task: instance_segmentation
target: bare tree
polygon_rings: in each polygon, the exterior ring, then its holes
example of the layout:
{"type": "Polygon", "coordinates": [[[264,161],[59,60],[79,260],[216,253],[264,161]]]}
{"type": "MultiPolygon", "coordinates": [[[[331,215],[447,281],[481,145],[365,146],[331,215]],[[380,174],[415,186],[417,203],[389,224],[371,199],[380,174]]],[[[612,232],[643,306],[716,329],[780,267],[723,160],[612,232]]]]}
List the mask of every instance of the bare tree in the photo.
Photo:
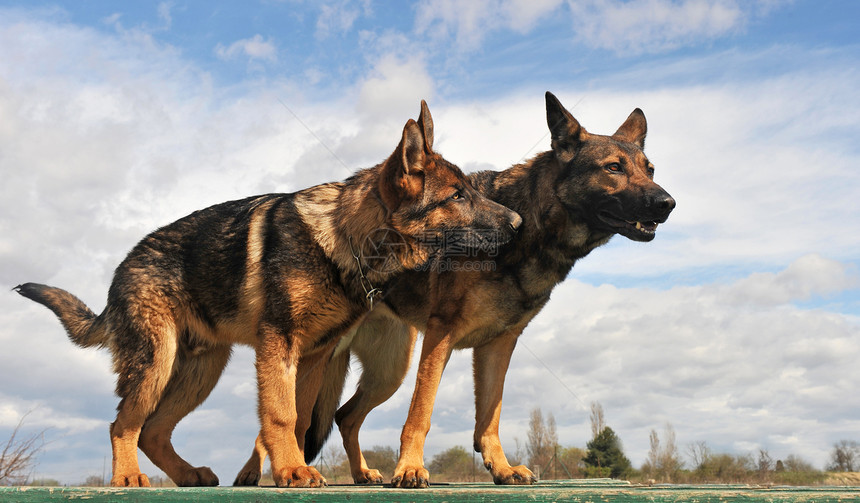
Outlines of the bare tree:
{"type": "Polygon", "coordinates": [[[546,426],[546,432],[547,444],[545,450],[545,455],[549,460],[546,465],[547,475],[553,478],[558,478],[559,472],[559,462],[557,458],[559,447],[556,425],[556,422],[551,412],[548,416],[546,426]],[[550,472],[550,467],[552,467],[552,471],[550,472]]]}
{"type": "Polygon", "coordinates": [[[556,422],[552,413],[549,412],[546,425],[546,432],[548,445],[553,451],[558,445],[558,437],[557,433],[556,422]]]}
{"type": "Polygon", "coordinates": [[[831,454],[831,462],[826,469],[830,471],[849,472],[853,472],[860,467],[858,464],[858,458],[860,458],[860,445],[857,441],[842,440],[834,445],[834,448],[831,454]]]}
{"type": "Polygon", "coordinates": [[[525,454],[523,451],[523,447],[518,437],[514,437],[515,447],[514,453],[507,456],[509,462],[512,466],[516,466],[526,463],[525,454]]]}
{"type": "MultiPolygon", "coordinates": [[[[151,487],[177,487],[174,482],[170,479],[162,475],[155,475],[150,477],[149,478],[151,487]]],[[[260,485],[274,485],[274,481],[271,475],[271,470],[269,469],[262,474],[263,479],[265,479],[265,484],[262,479],[260,485]]]]}
{"type": "Polygon", "coordinates": [[[712,455],[710,448],[707,445],[705,441],[698,441],[688,446],[687,452],[692,464],[694,470],[700,469],[708,462],[712,455]]]}
{"type": "Polygon", "coordinates": [[[89,475],[82,484],[82,486],[87,487],[100,487],[105,485],[103,477],[100,475],[89,475]]]}
{"type": "Polygon", "coordinates": [[[346,454],[342,448],[336,445],[332,445],[323,451],[315,466],[321,471],[330,482],[335,483],[340,483],[352,481],[349,463],[346,454]]]}
{"type": "Polygon", "coordinates": [[[382,473],[393,473],[395,467],[398,459],[398,454],[391,446],[375,446],[371,449],[362,451],[368,465],[369,466],[378,470],[382,473]]]}
{"type": "Polygon", "coordinates": [[[541,409],[536,407],[530,414],[529,428],[527,436],[526,449],[529,465],[534,469],[539,471],[540,469],[548,459],[544,459],[546,447],[548,443],[547,434],[541,409]]]}
{"type": "Polygon", "coordinates": [[[595,439],[606,426],[603,408],[599,402],[595,401],[591,403],[591,416],[590,416],[592,436],[592,440],[595,439]]]}
{"type": "Polygon", "coordinates": [[[24,483],[28,478],[35,463],[36,456],[44,444],[44,430],[23,440],[18,440],[20,430],[29,412],[20,419],[11,436],[5,445],[0,456],[0,485],[14,485],[24,483]]]}
{"type": "Polygon", "coordinates": [[[816,470],[812,464],[799,456],[791,454],[783,461],[784,470],[790,472],[812,472],[816,470]]]}
{"type": "MultiPolygon", "coordinates": [[[[526,446],[526,450],[529,466],[538,471],[542,470],[546,473],[549,464],[553,458],[558,446],[558,439],[556,429],[556,422],[551,413],[545,422],[540,408],[535,408],[531,413],[526,446]]],[[[539,474],[540,477],[546,478],[543,474],[539,474]]]]}
{"type": "Polygon", "coordinates": [[[773,462],[772,458],[769,454],[768,450],[764,449],[759,449],[758,466],[759,475],[762,480],[767,480],[768,477],[773,468],[773,462]]]}
{"type": "Polygon", "coordinates": [[[662,445],[657,432],[652,429],[649,436],[650,446],[648,457],[642,468],[650,477],[656,480],[670,481],[674,479],[682,464],[680,459],[675,441],[675,431],[671,424],[667,422],[664,431],[664,441],[662,445]]]}
{"type": "Polygon", "coordinates": [[[656,473],[659,461],[660,440],[657,431],[653,429],[650,431],[649,440],[650,448],[648,454],[647,460],[642,470],[651,478],[656,478],[656,473]]]}
{"type": "Polygon", "coordinates": [[[681,469],[682,465],[676,444],[676,435],[673,426],[667,422],[664,431],[664,444],[659,453],[658,464],[662,472],[668,477],[674,477],[675,473],[681,469]]]}
{"type": "Polygon", "coordinates": [[[481,465],[474,455],[465,448],[461,446],[456,446],[441,452],[434,456],[428,466],[428,468],[437,481],[459,482],[468,481],[475,481],[478,476],[483,480],[491,480],[489,474],[481,465]]]}

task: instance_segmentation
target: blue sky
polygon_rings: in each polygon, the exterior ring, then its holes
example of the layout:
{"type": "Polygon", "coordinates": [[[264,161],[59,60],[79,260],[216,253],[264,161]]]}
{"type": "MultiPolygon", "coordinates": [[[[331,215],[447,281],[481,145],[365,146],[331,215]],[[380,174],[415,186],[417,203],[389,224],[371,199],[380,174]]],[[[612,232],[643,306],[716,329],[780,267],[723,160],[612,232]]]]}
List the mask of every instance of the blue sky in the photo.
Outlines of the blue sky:
{"type": "MultiPolygon", "coordinates": [[[[436,148],[465,170],[502,169],[548,148],[543,92],[550,90],[593,132],[610,133],[638,106],[650,122],[646,151],[657,167],[656,179],[677,199],[678,207],[652,243],[634,243],[619,237],[581,261],[520,339],[506,386],[501,435],[508,451],[525,438],[529,410],[537,406],[556,417],[562,444],[584,446],[589,436],[587,403],[598,400],[636,466],[646,458],[649,431],[672,423],[680,448],[703,439],[717,451],[745,454],[766,448],[776,460],[794,453],[823,468],[834,441],[860,438],[860,410],[855,391],[860,375],[860,233],[860,172],[853,167],[860,152],[860,4],[852,2],[701,0],[431,1],[411,3],[338,1],[180,2],[0,2],[0,285],[36,281],[64,287],[101,311],[114,267],[145,233],[202,207],[258,193],[293,190],[336,179],[383,160],[397,144],[404,121],[417,116],[420,99],[427,99],[436,124],[436,148]]],[[[24,414],[27,431],[48,430],[36,474],[74,483],[100,471],[110,455],[107,431],[116,404],[109,354],[73,347],[50,312],[11,293],[0,299],[0,439],[6,438],[24,414]]],[[[210,465],[227,484],[244,462],[256,432],[252,352],[240,347],[209,401],[179,425],[176,448],[193,463],[210,465]]],[[[455,354],[445,374],[427,446],[427,457],[453,445],[470,446],[473,415],[469,354],[455,354]]],[[[411,375],[397,395],[370,415],[361,435],[363,445],[396,445],[413,383],[411,375]]]]}
{"type": "MultiPolygon", "coordinates": [[[[516,2],[430,3],[425,7],[367,2],[262,1],[243,5],[203,2],[132,3],[117,10],[115,2],[64,2],[51,18],[108,33],[133,31],[150,35],[155,43],[168,45],[216,79],[216,83],[227,87],[252,79],[284,79],[308,85],[306,90],[313,94],[348,88],[372,69],[381,50],[407,57],[410,52],[426,61],[446,99],[468,99],[475,96],[498,95],[508,90],[571,83],[605,85],[603,77],[684,58],[711,56],[726,51],[747,53],[789,46],[810,49],[852,48],[855,44],[860,7],[850,2],[702,2],[689,8],[683,2],[574,2],[570,5],[554,0],[543,2],[516,2]],[[629,12],[615,14],[624,20],[619,34],[612,24],[610,8],[622,11],[625,6],[629,12]],[[577,26],[599,19],[593,30],[601,33],[576,32],[577,26]],[[720,19],[708,21],[708,14],[720,19]]],[[[750,72],[750,68],[736,67],[736,73],[724,67],[688,75],[684,80],[699,82],[750,72]]],[[[786,70],[798,62],[774,59],[759,71],[786,70]]],[[[656,71],[640,85],[664,84],[667,75],[656,71]]],[[[12,6],[33,6],[33,2],[5,2],[12,6]]]]}

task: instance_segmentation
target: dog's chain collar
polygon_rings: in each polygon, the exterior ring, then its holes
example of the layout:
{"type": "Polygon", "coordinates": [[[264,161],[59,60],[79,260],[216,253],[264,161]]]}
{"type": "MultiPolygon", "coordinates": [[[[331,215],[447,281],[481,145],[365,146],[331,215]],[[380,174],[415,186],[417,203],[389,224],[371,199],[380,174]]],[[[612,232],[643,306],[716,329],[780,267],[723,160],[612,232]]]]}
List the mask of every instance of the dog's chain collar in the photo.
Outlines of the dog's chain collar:
{"type": "Polygon", "coordinates": [[[369,305],[369,310],[373,310],[374,298],[382,294],[382,290],[380,288],[374,287],[363,271],[362,267],[361,252],[360,247],[357,253],[352,243],[351,236],[349,238],[349,244],[352,255],[356,262],[359,275],[359,281],[364,292],[369,305]]]}

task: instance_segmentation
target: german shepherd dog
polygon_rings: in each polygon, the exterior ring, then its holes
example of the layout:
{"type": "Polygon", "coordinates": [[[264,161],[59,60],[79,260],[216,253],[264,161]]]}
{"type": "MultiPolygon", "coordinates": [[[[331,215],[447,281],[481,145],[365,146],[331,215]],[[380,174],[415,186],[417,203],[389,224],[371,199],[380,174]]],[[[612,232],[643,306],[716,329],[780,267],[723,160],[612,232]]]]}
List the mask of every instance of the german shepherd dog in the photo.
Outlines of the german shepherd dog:
{"type": "MultiPolygon", "coordinates": [[[[447,271],[413,272],[399,277],[388,288],[385,299],[389,310],[380,310],[365,319],[353,337],[343,339],[329,363],[305,443],[305,457],[309,462],[317,455],[330,431],[333,418],[338,423],[355,483],[382,482],[380,471],[368,468],[358,443],[358,431],[368,412],[394,394],[405,376],[418,330],[424,333],[415,389],[401,437],[400,457],[391,483],[396,487],[428,487],[430,475],[423,465],[423,448],[441,375],[453,349],[473,348],[476,412],[474,447],[497,484],[533,484],[537,479],[526,466],[510,466],[501,446],[498,433],[504,378],[519,334],[546,304],[554,287],[565,279],[575,262],[619,234],[636,241],[651,241],[659,224],[665,221],[675,206],[674,198],[653,181],[654,167],[643,152],[647,124],[642,110],[635,109],[611,137],[588,133],[551,93],[546,92],[546,110],[552,149],[502,172],[486,171],[471,174],[470,181],[481,194],[518,212],[525,219],[516,239],[499,249],[497,255],[482,258],[495,261],[495,270],[451,266],[447,271]],[[335,413],[349,365],[350,352],[363,364],[357,393],[335,413]]],[[[259,463],[266,452],[256,452],[249,463],[259,463]]],[[[452,256],[450,260],[475,260],[452,256]]]]}
{"type": "Polygon", "coordinates": [[[518,214],[477,194],[461,171],[432,150],[434,125],[425,101],[417,123],[410,118],[394,151],[382,164],[360,171],[343,182],[323,184],[290,194],[269,194],[220,204],[195,212],[150,234],[137,244],[115,271],[105,310],[97,316],[74,295],[57,288],[27,282],[15,288],[18,293],[50,308],[59,318],[73,343],[83,347],[109,347],[117,375],[118,413],[110,428],[113,457],[111,486],[149,486],[149,479],[139,470],[137,446],[179,486],[217,486],[219,478],[207,467],[193,467],[175,452],[169,439],[177,423],[206,399],[225,367],[235,342],[255,348],[262,444],[271,455],[274,480],[278,486],[314,487],[327,484],[317,470],[306,465],[296,431],[305,432],[307,425],[297,425],[297,410],[312,408],[325,366],[317,365],[320,355],[329,356],[339,337],[361,322],[372,306],[373,295],[399,274],[428,262],[433,250],[421,242],[429,235],[452,230],[467,232],[493,229],[509,240],[522,221],[518,214]],[[382,228],[399,237],[398,246],[390,246],[385,268],[366,263],[360,251],[382,228]]]}

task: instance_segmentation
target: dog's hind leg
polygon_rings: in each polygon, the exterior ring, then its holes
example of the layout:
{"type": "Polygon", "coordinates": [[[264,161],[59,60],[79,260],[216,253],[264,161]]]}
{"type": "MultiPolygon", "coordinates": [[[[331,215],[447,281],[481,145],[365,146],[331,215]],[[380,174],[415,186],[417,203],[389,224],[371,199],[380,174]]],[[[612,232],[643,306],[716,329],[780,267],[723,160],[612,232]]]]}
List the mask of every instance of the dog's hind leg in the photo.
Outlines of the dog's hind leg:
{"type": "Polygon", "coordinates": [[[231,353],[230,347],[225,345],[191,350],[183,349],[176,361],[173,373],[155,412],[146,421],[141,432],[140,447],[150,460],[170,477],[177,486],[218,486],[218,478],[209,467],[195,467],[189,464],[176,453],[171,443],[172,432],[179,421],[203,402],[208,396],[216,384],[228,361],[231,353]]]}
{"type": "Polygon", "coordinates": [[[296,387],[296,397],[297,419],[295,431],[299,448],[304,455],[304,445],[307,431],[311,423],[313,408],[323,382],[323,377],[335,347],[335,342],[311,354],[302,356],[297,370],[296,387]]]}
{"type": "Polygon", "coordinates": [[[137,456],[138,439],[145,414],[141,414],[139,406],[130,405],[130,401],[121,400],[117,417],[110,427],[112,450],[112,471],[111,486],[122,487],[149,487],[150,483],[148,477],[140,471],[137,456]]]}
{"type": "Polygon", "coordinates": [[[176,330],[172,319],[161,315],[164,311],[149,307],[118,316],[115,332],[114,361],[115,370],[118,375],[117,392],[121,399],[115,421],[111,424],[110,431],[113,456],[111,485],[123,487],[148,487],[150,483],[146,475],[140,472],[137,453],[141,430],[146,420],[155,410],[169,381],[176,356],[177,344],[176,330]]]}
{"type": "Polygon", "coordinates": [[[362,364],[362,372],[356,392],[336,413],[335,420],[339,428],[350,465],[351,473],[355,483],[380,483],[384,481],[382,474],[376,469],[369,468],[359,446],[359,430],[369,412],[392,396],[400,386],[408,370],[412,353],[417,335],[417,330],[395,319],[384,318],[365,323],[359,330],[350,348],[362,364]]]}
{"type": "Polygon", "coordinates": [[[496,484],[534,484],[537,480],[533,473],[525,466],[511,467],[502,449],[498,433],[504,381],[511,357],[522,327],[502,334],[481,346],[473,349],[473,366],[475,382],[476,416],[476,423],[474,435],[474,447],[476,452],[482,453],[484,465],[491,473],[496,484]]]}

